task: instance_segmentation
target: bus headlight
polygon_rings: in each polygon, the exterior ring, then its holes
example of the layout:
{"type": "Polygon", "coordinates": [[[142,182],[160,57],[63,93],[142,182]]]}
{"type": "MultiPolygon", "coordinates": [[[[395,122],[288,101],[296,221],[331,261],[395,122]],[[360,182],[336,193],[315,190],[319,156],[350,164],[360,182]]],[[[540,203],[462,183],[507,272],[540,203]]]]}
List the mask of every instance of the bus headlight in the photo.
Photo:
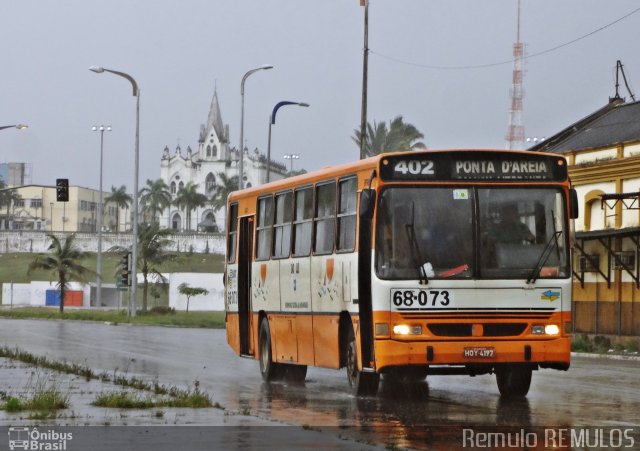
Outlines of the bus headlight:
{"type": "Polygon", "coordinates": [[[537,335],[559,335],[559,326],[555,324],[550,324],[548,325],[533,325],[531,331],[532,334],[537,335]]]}
{"type": "Polygon", "coordinates": [[[556,324],[545,325],[545,333],[548,335],[558,335],[559,333],[559,328],[556,324]]]}
{"type": "Polygon", "coordinates": [[[401,324],[403,325],[394,325],[393,330],[394,335],[422,335],[422,327],[419,325],[408,326],[410,325],[401,324]]]}

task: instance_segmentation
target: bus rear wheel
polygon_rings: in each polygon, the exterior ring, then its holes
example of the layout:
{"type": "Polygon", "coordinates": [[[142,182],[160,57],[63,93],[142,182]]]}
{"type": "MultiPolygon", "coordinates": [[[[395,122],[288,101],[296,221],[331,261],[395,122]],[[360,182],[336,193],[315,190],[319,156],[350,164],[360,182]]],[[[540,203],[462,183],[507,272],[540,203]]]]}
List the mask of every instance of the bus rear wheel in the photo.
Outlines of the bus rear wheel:
{"type": "Polygon", "coordinates": [[[370,373],[360,371],[358,367],[357,350],[355,335],[352,329],[348,336],[346,353],[347,357],[346,365],[348,381],[353,394],[357,396],[374,396],[377,392],[380,378],[379,374],[374,372],[370,373]]]}
{"type": "Polygon", "coordinates": [[[521,398],[526,396],[530,388],[532,376],[532,367],[521,365],[507,365],[507,366],[495,369],[497,383],[501,396],[505,398],[521,398]]]}
{"type": "Polygon", "coordinates": [[[269,324],[267,318],[263,318],[260,324],[259,339],[259,358],[261,375],[264,381],[273,381],[281,378],[283,373],[281,365],[273,361],[269,324]]]}

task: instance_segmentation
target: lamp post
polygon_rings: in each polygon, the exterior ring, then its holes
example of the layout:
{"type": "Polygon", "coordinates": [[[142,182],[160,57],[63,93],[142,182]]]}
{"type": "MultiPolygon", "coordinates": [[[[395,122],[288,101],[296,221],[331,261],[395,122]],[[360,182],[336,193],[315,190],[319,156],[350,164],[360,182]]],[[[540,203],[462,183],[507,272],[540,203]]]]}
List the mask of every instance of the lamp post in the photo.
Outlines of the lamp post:
{"type": "Polygon", "coordinates": [[[134,162],[134,182],[133,191],[134,195],[133,210],[133,226],[132,230],[133,240],[131,261],[132,275],[132,283],[130,291],[129,316],[132,317],[136,314],[135,306],[136,302],[137,280],[138,235],[138,190],[139,168],[139,127],[140,91],[134,78],[128,74],[123,72],[108,69],[98,66],[92,66],[88,69],[96,73],[108,72],[126,79],[131,83],[134,97],[136,97],[136,122],[135,139],[134,162]]]}
{"type": "Polygon", "coordinates": [[[104,132],[112,130],[111,126],[105,126],[101,125],[99,126],[93,126],[91,130],[100,132],[100,156],[99,193],[98,216],[97,227],[98,225],[98,240],[97,263],[97,272],[96,287],[97,291],[96,296],[96,305],[101,307],[102,263],[102,243],[103,213],[103,154],[104,132]]]}
{"type": "Polygon", "coordinates": [[[22,124],[16,124],[18,125],[14,125],[0,126],[0,130],[8,129],[11,128],[15,128],[20,130],[28,128],[28,125],[22,124]]]}
{"type": "Polygon", "coordinates": [[[268,143],[267,156],[267,171],[266,182],[269,183],[270,181],[271,144],[271,139],[272,125],[275,124],[276,114],[279,108],[283,106],[292,105],[297,105],[303,107],[309,107],[309,104],[302,102],[285,101],[281,101],[276,104],[273,109],[269,121],[268,143]]]}
{"type": "Polygon", "coordinates": [[[296,154],[285,154],[284,157],[284,159],[289,159],[290,161],[290,172],[292,172],[293,168],[293,160],[295,159],[299,159],[300,157],[300,155],[296,154]]]}
{"type": "Polygon", "coordinates": [[[53,207],[54,203],[52,202],[50,202],[50,219],[51,223],[50,226],[50,231],[52,234],[53,230],[53,207]]]}
{"type": "Polygon", "coordinates": [[[242,79],[241,86],[241,110],[240,133],[239,163],[239,175],[238,188],[241,189],[243,188],[243,177],[244,143],[243,129],[244,127],[244,85],[247,78],[254,73],[261,70],[265,70],[272,69],[274,65],[263,65],[261,66],[250,70],[245,73],[242,79]]]}

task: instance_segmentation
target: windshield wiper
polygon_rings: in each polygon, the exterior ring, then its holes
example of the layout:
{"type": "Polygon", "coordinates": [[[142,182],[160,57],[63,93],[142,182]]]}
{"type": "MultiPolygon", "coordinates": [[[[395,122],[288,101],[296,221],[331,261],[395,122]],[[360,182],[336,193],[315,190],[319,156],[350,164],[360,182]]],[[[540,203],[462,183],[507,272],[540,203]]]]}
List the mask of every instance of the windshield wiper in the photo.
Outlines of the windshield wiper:
{"type": "Polygon", "coordinates": [[[411,207],[411,222],[405,225],[405,230],[407,234],[407,238],[409,242],[409,246],[411,251],[411,255],[414,265],[418,269],[419,277],[419,284],[428,284],[428,277],[423,262],[425,261],[422,257],[420,249],[415,232],[415,225],[414,214],[415,204],[413,201],[411,207]]]}
{"type": "Polygon", "coordinates": [[[554,231],[552,236],[543,251],[537,263],[527,281],[527,284],[531,284],[535,282],[539,276],[539,273],[543,265],[545,264],[554,248],[559,248],[558,238],[562,235],[562,231],[554,231]]]}

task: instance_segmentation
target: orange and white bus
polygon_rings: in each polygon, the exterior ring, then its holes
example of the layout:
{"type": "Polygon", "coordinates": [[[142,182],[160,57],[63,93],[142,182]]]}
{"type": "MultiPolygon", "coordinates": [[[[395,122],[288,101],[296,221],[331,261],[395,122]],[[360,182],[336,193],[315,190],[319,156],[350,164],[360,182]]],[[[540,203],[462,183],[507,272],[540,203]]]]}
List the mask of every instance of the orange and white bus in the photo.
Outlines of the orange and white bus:
{"type": "Polygon", "coordinates": [[[376,394],[381,374],[390,383],[411,383],[432,375],[495,373],[502,396],[526,396],[534,369],[544,368],[567,370],[570,364],[571,299],[570,219],[578,216],[575,192],[570,186],[565,158],[557,155],[528,152],[489,150],[429,150],[385,154],[231,193],[228,200],[225,293],[228,343],[238,355],[259,359],[263,380],[305,380],[308,365],[338,369],[346,367],[349,385],[356,395],[376,394]]]}

